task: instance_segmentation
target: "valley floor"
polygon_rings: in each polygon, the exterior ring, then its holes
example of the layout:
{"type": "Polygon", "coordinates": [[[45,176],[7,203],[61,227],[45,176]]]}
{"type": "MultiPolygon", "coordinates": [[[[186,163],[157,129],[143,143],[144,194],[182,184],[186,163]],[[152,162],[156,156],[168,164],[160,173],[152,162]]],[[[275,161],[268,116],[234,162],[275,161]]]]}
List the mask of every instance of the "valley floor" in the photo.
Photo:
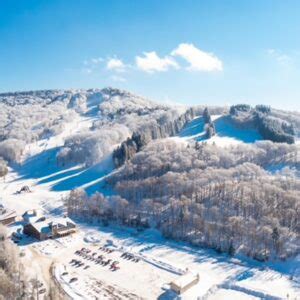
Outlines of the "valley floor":
{"type": "MultiPolygon", "coordinates": [[[[29,274],[35,274],[48,286],[50,281],[49,268],[53,265],[53,277],[70,299],[177,299],[176,295],[170,292],[168,283],[188,270],[200,274],[200,282],[181,296],[181,299],[229,299],[300,299],[300,257],[285,262],[261,263],[243,257],[233,258],[217,254],[212,250],[194,248],[183,243],[166,240],[154,229],[139,233],[131,229],[115,226],[101,227],[96,224],[86,224],[78,222],[79,226],[78,232],[74,235],[56,240],[38,241],[23,237],[20,247],[25,254],[23,260],[29,274]],[[84,259],[73,252],[84,247],[109,259],[119,261],[120,270],[112,271],[106,267],[84,259]],[[121,257],[123,252],[128,252],[138,258],[140,262],[134,262],[121,257]],[[81,260],[85,266],[77,267],[70,263],[72,259],[81,260]],[[98,250],[101,245],[113,250],[112,254],[98,250]],[[77,278],[77,281],[70,282],[72,278],[77,278]]],[[[102,165],[87,169],[80,166],[65,169],[56,167],[55,158],[56,151],[63,143],[65,132],[60,135],[31,145],[25,151],[24,163],[17,166],[0,182],[0,191],[1,203],[6,207],[16,210],[19,215],[30,209],[37,208],[42,209],[46,215],[60,215],[64,213],[63,198],[71,189],[82,186],[90,193],[102,187],[102,192],[111,193],[101,186],[103,180],[112,170],[109,157],[102,165]],[[15,194],[24,185],[30,186],[32,193],[15,194]]],[[[67,129],[69,134],[85,127],[91,126],[91,119],[77,119],[67,129]]],[[[20,225],[16,224],[9,229],[14,232],[20,225]]]]}
{"type": "Polygon", "coordinates": [[[80,224],[78,232],[71,236],[55,240],[37,241],[23,239],[20,248],[24,250],[28,259],[34,263],[27,265],[33,274],[34,270],[41,281],[47,283],[50,264],[54,266],[54,273],[55,279],[71,299],[177,299],[176,295],[169,291],[169,283],[187,270],[200,274],[200,283],[182,295],[180,299],[298,299],[300,291],[299,276],[299,259],[283,263],[273,263],[263,264],[243,258],[230,258],[225,255],[219,255],[210,250],[191,247],[183,243],[165,240],[157,231],[151,230],[139,233],[131,229],[114,226],[103,227],[93,224],[80,224]],[[85,248],[98,255],[102,255],[107,259],[119,262],[120,270],[112,271],[109,267],[98,264],[75,254],[76,251],[85,248]],[[129,253],[140,260],[136,262],[121,257],[122,253],[129,253]],[[79,267],[71,263],[72,259],[80,260],[84,265],[79,267]],[[99,247],[112,249],[114,253],[107,253],[99,247]],[[79,279],[74,282],[70,282],[72,278],[79,279]]]}

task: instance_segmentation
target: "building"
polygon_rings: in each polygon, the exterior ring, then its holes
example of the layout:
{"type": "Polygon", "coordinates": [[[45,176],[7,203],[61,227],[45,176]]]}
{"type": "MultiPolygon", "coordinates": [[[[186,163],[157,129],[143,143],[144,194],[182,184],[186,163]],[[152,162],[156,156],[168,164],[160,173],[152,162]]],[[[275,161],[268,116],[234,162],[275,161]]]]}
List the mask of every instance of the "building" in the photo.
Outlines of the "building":
{"type": "Polygon", "coordinates": [[[66,236],[75,232],[76,232],[76,225],[71,219],[67,217],[62,217],[64,218],[58,218],[52,219],[54,220],[50,222],[49,225],[50,226],[52,231],[52,235],[54,238],[66,236]]]}
{"type": "Polygon", "coordinates": [[[47,218],[43,218],[33,219],[29,222],[24,225],[23,232],[24,233],[30,236],[32,236],[39,240],[45,240],[51,238],[56,238],[66,236],[75,232],[76,232],[76,225],[71,219],[66,217],[62,218],[45,219],[47,218]]]}
{"type": "Polygon", "coordinates": [[[0,224],[7,225],[12,224],[16,222],[17,215],[15,210],[12,210],[4,208],[1,204],[0,206],[0,224]]]}
{"type": "Polygon", "coordinates": [[[31,210],[27,210],[22,216],[24,222],[27,223],[36,223],[36,222],[45,220],[45,216],[43,214],[41,210],[37,209],[33,209],[31,210]]]}
{"type": "Polygon", "coordinates": [[[187,273],[177,278],[173,281],[170,284],[171,289],[177,293],[177,294],[181,294],[188,290],[189,289],[199,283],[200,278],[199,274],[196,274],[196,275],[190,272],[187,272],[187,273]]]}
{"type": "Polygon", "coordinates": [[[33,223],[28,223],[24,225],[23,229],[23,233],[33,237],[39,240],[45,240],[52,237],[51,232],[51,230],[48,223],[44,221],[41,221],[33,223]]]}

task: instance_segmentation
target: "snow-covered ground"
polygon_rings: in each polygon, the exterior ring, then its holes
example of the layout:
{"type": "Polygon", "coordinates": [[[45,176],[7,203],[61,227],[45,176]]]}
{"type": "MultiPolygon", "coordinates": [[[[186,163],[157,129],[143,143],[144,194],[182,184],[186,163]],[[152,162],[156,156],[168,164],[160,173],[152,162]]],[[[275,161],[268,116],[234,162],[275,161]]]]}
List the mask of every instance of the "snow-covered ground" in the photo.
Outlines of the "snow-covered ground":
{"type": "Polygon", "coordinates": [[[102,182],[106,175],[110,173],[113,167],[110,155],[100,163],[90,168],[85,168],[80,165],[65,168],[57,166],[56,161],[56,155],[58,151],[63,145],[66,137],[81,131],[92,126],[93,118],[82,117],[78,115],[72,122],[66,124],[64,131],[61,134],[27,145],[24,151],[22,162],[12,168],[9,168],[9,172],[5,179],[1,179],[0,190],[0,198],[3,205],[9,208],[16,209],[20,215],[26,210],[36,208],[41,208],[47,211],[55,210],[57,214],[61,212],[63,197],[71,190],[75,188],[81,187],[86,189],[88,193],[92,193],[100,188],[102,182]],[[24,186],[28,186],[33,193],[27,193],[17,194],[16,192],[20,190],[24,186]]]}
{"type": "MultiPolygon", "coordinates": [[[[68,295],[75,299],[143,299],[174,299],[179,298],[168,290],[168,284],[187,270],[200,274],[200,283],[179,297],[187,300],[198,299],[295,299],[300,298],[300,257],[286,262],[260,263],[244,258],[231,258],[225,255],[220,255],[211,250],[194,248],[185,244],[166,240],[154,229],[139,233],[131,229],[110,226],[104,227],[79,223],[79,231],[71,237],[40,242],[32,240],[23,240],[20,246],[25,254],[23,259],[29,273],[37,275],[47,282],[49,265],[54,264],[54,274],[56,279],[68,295]],[[77,256],[73,253],[83,247],[87,248],[110,259],[119,261],[121,270],[113,271],[77,256]],[[138,263],[120,257],[123,252],[129,252],[140,259],[138,263]],[[78,268],[69,263],[73,259],[81,260],[85,265],[78,268]],[[103,245],[113,249],[114,253],[108,254],[98,249],[103,245]],[[77,281],[69,282],[73,278],[77,278],[77,281]],[[88,264],[89,268],[83,269],[88,264]]],[[[101,188],[101,183],[104,177],[109,175],[112,170],[109,156],[105,161],[94,167],[86,169],[81,166],[75,166],[65,169],[56,166],[55,156],[59,147],[63,145],[65,137],[91,126],[93,119],[80,117],[69,123],[60,135],[32,144],[24,150],[24,162],[14,167],[0,184],[1,201],[4,206],[14,209],[21,215],[26,209],[41,208],[47,214],[63,214],[63,196],[75,187],[84,187],[90,192],[101,188]],[[15,194],[23,185],[28,185],[32,193],[15,194]]],[[[183,141],[200,133],[201,121],[199,118],[190,123],[190,128],[182,132],[183,141]]],[[[214,116],[215,121],[222,119],[222,116],[214,116]]],[[[242,139],[240,134],[234,140],[242,139]]],[[[18,225],[9,228],[13,231],[18,225]]],[[[215,139],[224,137],[217,135],[215,139]]]]}
{"type": "Polygon", "coordinates": [[[228,120],[227,116],[219,115],[212,115],[211,118],[214,123],[216,131],[216,135],[208,139],[205,137],[204,124],[203,118],[200,116],[196,117],[184,127],[178,136],[185,140],[195,140],[200,142],[204,141],[208,143],[214,143],[219,146],[224,147],[241,143],[251,143],[263,139],[260,135],[256,130],[247,128],[245,129],[239,128],[233,124],[228,120]]]}
{"type": "Polygon", "coordinates": [[[98,298],[111,299],[112,295],[119,296],[123,299],[179,299],[175,294],[169,291],[169,283],[187,270],[200,274],[200,283],[179,297],[182,299],[297,299],[300,294],[300,280],[299,259],[283,263],[271,263],[263,264],[243,258],[231,258],[225,255],[219,255],[210,250],[194,248],[182,243],[164,240],[159,233],[154,230],[138,233],[133,230],[114,226],[104,227],[80,224],[78,233],[71,237],[40,242],[36,241],[21,248],[31,248],[40,255],[38,259],[51,258],[55,264],[55,277],[68,295],[75,299],[94,299],[98,298]],[[116,271],[110,270],[108,266],[103,266],[73,253],[83,247],[108,259],[119,262],[120,269],[116,271]],[[139,263],[120,257],[123,252],[128,252],[140,259],[139,263]],[[70,263],[73,258],[85,263],[82,267],[77,267],[70,263]],[[115,251],[110,254],[98,249],[102,245],[115,251]],[[78,278],[76,282],[69,282],[73,278],[78,278]],[[88,264],[89,268],[85,269],[88,264]]]}

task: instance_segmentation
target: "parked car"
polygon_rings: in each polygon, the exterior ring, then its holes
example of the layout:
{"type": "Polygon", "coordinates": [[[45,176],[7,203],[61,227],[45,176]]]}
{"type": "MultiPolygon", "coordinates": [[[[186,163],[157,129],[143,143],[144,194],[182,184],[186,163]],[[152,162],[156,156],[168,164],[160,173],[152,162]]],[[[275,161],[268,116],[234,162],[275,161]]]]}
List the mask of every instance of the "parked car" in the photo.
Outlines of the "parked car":
{"type": "Polygon", "coordinates": [[[46,289],[44,288],[39,290],[39,294],[42,294],[46,292],[46,289]]]}

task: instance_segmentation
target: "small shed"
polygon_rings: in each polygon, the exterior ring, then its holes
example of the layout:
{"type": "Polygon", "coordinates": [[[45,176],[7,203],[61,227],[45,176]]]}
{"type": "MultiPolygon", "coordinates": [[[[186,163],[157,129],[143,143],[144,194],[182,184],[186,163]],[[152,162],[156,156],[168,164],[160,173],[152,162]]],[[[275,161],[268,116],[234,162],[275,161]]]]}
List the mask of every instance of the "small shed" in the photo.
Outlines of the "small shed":
{"type": "Polygon", "coordinates": [[[0,206],[0,224],[7,225],[11,224],[16,222],[17,215],[15,210],[13,210],[7,209],[2,206],[0,206]]]}
{"type": "Polygon", "coordinates": [[[173,281],[170,284],[171,289],[177,293],[177,294],[181,294],[197,284],[200,280],[200,278],[199,274],[194,274],[190,272],[188,272],[177,278],[173,281]]]}

